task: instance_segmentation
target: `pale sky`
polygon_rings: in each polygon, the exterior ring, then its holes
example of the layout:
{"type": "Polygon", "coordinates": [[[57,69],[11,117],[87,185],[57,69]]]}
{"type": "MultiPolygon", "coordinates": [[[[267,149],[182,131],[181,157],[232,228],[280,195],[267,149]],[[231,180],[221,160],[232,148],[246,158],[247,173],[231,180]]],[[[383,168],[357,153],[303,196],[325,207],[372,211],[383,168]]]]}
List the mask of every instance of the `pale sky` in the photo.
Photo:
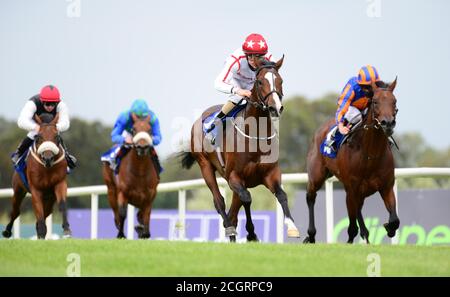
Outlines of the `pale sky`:
{"type": "Polygon", "coordinates": [[[277,59],[285,54],[285,63],[280,72],[284,80],[285,96],[304,95],[310,98],[320,97],[330,91],[340,92],[347,80],[366,64],[375,65],[384,80],[391,81],[398,75],[396,94],[399,110],[396,132],[419,131],[428,143],[440,149],[449,146],[450,104],[445,87],[450,81],[450,1],[355,0],[337,1],[214,1],[52,0],[33,1],[19,0],[0,0],[0,116],[15,120],[26,100],[38,92],[43,85],[51,83],[57,86],[70,109],[71,116],[112,125],[120,112],[128,108],[135,98],[144,98],[159,117],[164,141],[157,150],[164,156],[172,153],[172,143],[188,130],[198,112],[212,105],[225,102],[226,96],[215,90],[213,83],[227,56],[241,45],[246,35],[256,32],[265,36],[271,51],[277,59]],[[176,128],[176,123],[183,123],[183,132],[176,128]],[[76,17],[78,2],[80,15],[76,17]]]}

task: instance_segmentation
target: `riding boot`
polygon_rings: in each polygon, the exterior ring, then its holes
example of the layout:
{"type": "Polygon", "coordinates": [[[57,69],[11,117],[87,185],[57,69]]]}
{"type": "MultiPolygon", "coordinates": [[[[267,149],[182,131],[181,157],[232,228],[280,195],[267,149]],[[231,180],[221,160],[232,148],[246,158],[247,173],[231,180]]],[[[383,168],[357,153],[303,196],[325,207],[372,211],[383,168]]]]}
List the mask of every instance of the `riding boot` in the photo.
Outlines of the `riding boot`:
{"type": "Polygon", "coordinates": [[[156,167],[157,171],[158,179],[160,175],[160,174],[163,170],[163,169],[160,163],[159,158],[157,154],[155,149],[153,147],[152,156],[152,160],[154,163],[156,167]]]}
{"type": "Polygon", "coordinates": [[[28,136],[24,138],[17,148],[15,152],[11,155],[11,159],[14,165],[16,165],[21,156],[22,156],[33,143],[34,140],[30,138],[28,136]]]}
{"type": "Polygon", "coordinates": [[[329,148],[334,152],[336,151],[335,142],[335,136],[338,130],[338,129],[337,125],[330,133],[329,138],[326,140],[325,145],[329,148]]]}
{"type": "Polygon", "coordinates": [[[204,125],[207,133],[211,132],[216,126],[217,124],[221,122],[222,119],[226,117],[229,112],[236,106],[236,103],[235,103],[231,101],[227,101],[227,103],[223,105],[221,111],[214,117],[215,118],[208,123],[204,125]]]}
{"type": "Polygon", "coordinates": [[[74,156],[70,155],[70,154],[62,138],[63,137],[59,137],[60,141],[60,143],[65,152],[65,156],[68,166],[70,169],[74,169],[76,166],[77,160],[74,156]]]}

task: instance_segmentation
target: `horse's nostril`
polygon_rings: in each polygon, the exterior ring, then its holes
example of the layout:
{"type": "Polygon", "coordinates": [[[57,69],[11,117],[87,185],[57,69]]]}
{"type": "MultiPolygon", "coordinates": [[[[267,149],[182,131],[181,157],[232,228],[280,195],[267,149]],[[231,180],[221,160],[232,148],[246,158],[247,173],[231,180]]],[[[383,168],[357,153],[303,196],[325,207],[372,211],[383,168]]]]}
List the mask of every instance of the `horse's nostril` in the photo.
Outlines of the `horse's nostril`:
{"type": "Polygon", "coordinates": [[[283,112],[284,108],[282,105],[279,112],[280,116],[282,112],[283,112]]]}

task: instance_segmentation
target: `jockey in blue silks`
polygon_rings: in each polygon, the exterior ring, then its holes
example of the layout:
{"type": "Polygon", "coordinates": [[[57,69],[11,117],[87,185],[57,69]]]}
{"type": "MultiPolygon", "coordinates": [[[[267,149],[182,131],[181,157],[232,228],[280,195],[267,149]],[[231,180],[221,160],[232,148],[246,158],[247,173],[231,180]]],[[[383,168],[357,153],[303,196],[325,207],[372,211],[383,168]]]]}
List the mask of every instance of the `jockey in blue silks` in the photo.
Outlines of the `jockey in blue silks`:
{"type": "Polygon", "coordinates": [[[370,65],[366,65],[360,69],[357,77],[351,77],[343,89],[337,103],[338,108],[335,116],[336,124],[327,135],[325,142],[326,147],[331,151],[336,152],[335,141],[337,134],[343,136],[349,133],[352,127],[362,121],[363,116],[367,110],[369,100],[373,95],[371,84],[380,81],[380,77],[376,68],[370,65]]]}
{"type": "MultiPolygon", "coordinates": [[[[152,138],[154,146],[159,145],[162,139],[159,121],[155,113],[149,109],[147,103],[142,99],[137,99],[132,104],[131,108],[121,113],[115,123],[111,135],[112,142],[115,143],[115,148],[102,156],[102,160],[110,162],[113,169],[115,165],[114,161],[120,147],[124,144],[129,143],[129,144],[133,143],[132,138],[133,119],[131,115],[134,114],[140,118],[144,118],[150,115],[150,123],[152,130],[152,138]]],[[[158,157],[153,147],[152,158],[156,165],[159,174],[162,170],[158,157]]]]}

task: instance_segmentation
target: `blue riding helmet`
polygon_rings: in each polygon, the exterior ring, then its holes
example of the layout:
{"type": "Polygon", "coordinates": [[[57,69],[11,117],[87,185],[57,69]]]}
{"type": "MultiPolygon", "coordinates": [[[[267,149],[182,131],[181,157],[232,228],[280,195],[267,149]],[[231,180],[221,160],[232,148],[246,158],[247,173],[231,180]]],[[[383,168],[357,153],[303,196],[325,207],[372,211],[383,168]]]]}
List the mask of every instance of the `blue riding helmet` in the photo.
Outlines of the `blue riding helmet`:
{"type": "Polygon", "coordinates": [[[138,116],[138,117],[143,118],[147,117],[150,113],[150,111],[146,102],[142,99],[136,99],[132,104],[130,111],[138,116]]]}

